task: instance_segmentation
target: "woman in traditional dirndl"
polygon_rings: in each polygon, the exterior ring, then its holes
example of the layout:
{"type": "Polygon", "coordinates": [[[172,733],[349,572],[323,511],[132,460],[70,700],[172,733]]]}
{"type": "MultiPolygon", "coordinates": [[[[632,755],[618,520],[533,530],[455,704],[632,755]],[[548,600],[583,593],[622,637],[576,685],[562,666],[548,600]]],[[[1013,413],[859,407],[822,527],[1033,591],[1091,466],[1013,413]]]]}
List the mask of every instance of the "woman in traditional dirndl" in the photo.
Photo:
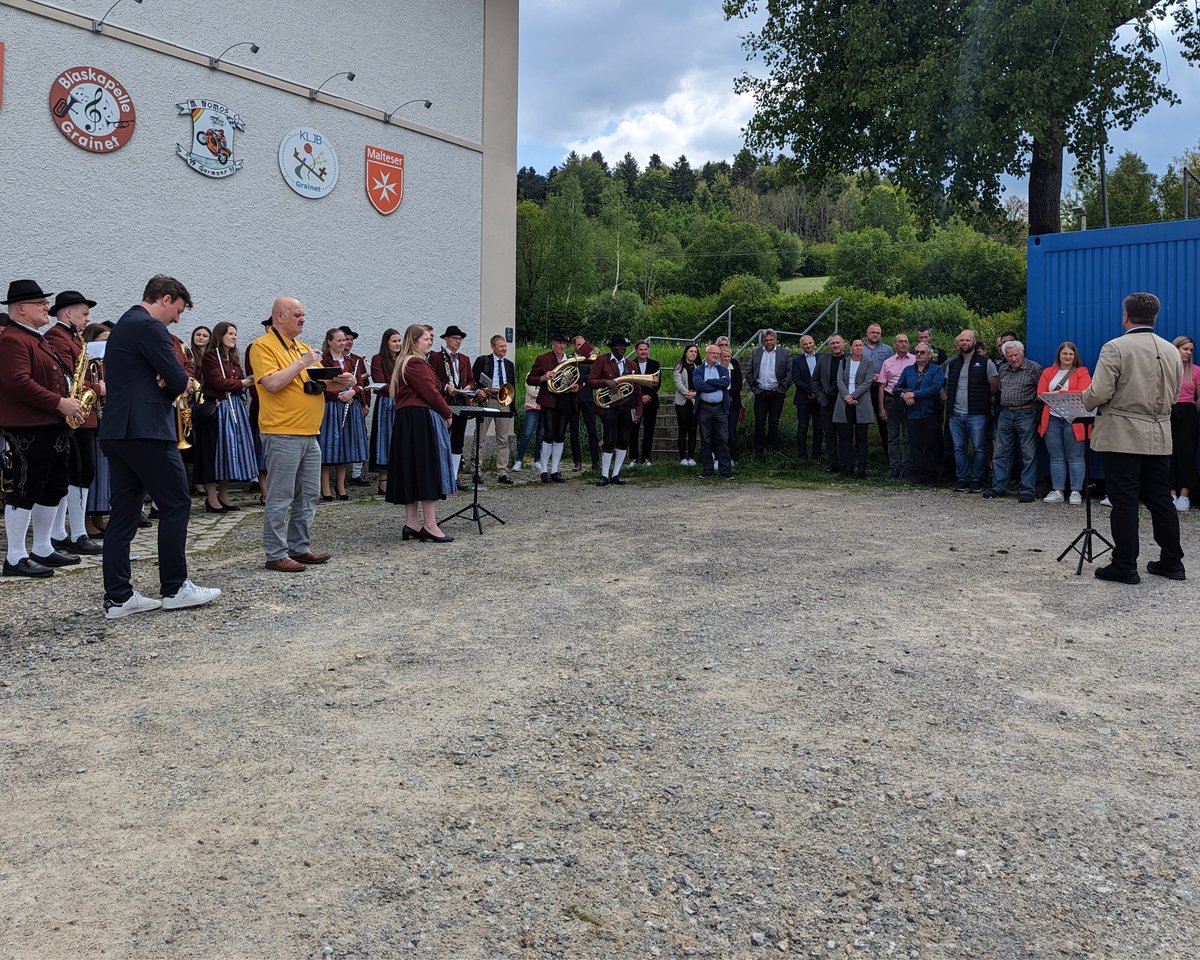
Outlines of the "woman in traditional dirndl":
{"type": "Polygon", "coordinates": [[[436,502],[458,491],[451,465],[449,425],[453,415],[438,386],[436,378],[426,359],[434,341],[432,329],[415,323],[406,329],[400,354],[395,364],[389,390],[396,407],[391,448],[389,452],[387,502],[406,505],[406,518],[401,539],[417,538],[423,542],[448,542],[453,539],[442,532],[436,520],[436,502]],[[423,520],[417,515],[419,503],[423,520]]]}
{"type": "Polygon", "coordinates": [[[371,382],[384,384],[385,388],[377,392],[370,434],[370,469],[379,475],[378,492],[386,495],[387,483],[387,467],[389,462],[395,410],[394,402],[387,388],[390,383],[396,360],[402,347],[403,337],[397,330],[390,328],[383,333],[379,351],[371,360],[371,382]]]}
{"type": "MultiPolygon", "coordinates": [[[[110,468],[108,460],[97,442],[96,446],[95,471],[93,481],[88,491],[85,513],[85,524],[88,536],[97,539],[102,538],[110,509],[110,468]]],[[[112,327],[112,323],[90,323],[81,334],[85,343],[104,341],[108,339],[112,327]]],[[[98,418],[103,416],[104,397],[100,396],[97,408],[98,418]]],[[[103,360],[98,362],[100,367],[100,379],[103,380],[103,360]]]]}
{"type": "Polygon", "coordinates": [[[231,481],[248,481],[257,477],[258,466],[244,393],[253,385],[253,378],[244,374],[237,351],[237,329],[234,324],[224,321],[216,324],[210,346],[203,355],[202,364],[205,399],[207,404],[216,404],[215,428],[213,432],[213,456],[211,482],[206,482],[208,512],[225,512],[240,509],[227,501],[231,481]]]}
{"type": "Polygon", "coordinates": [[[348,339],[340,328],[331,328],[326,334],[323,350],[323,364],[336,367],[342,372],[355,374],[356,382],[350,387],[342,388],[332,384],[326,387],[324,416],[322,421],[319,440],[322,458],[320,503],[332,502],[335,492],[338,500],[347,500],[346,479],[351,464],[368,459],[368,442],[361,401],[365,386],[365,371],[355,370],[355,362],[347,353],[348,339]]]}

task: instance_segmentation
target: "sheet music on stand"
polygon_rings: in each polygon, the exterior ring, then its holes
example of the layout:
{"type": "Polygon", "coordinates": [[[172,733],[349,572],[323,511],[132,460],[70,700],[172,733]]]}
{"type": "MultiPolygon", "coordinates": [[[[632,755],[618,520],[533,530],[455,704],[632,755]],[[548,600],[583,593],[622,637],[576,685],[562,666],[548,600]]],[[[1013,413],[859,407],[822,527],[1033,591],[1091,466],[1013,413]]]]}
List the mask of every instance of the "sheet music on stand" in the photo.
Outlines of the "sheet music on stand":
{"type": "Polygon", "coordinates": [[[1039,399],[1045,403],[1052,413],[1070,422],[1083,418],[1095,418],[1098,413],[1094,410],[1089,410],[1082,404],[1082,391],[1057,391],[1038,394],[1039,399]]]}

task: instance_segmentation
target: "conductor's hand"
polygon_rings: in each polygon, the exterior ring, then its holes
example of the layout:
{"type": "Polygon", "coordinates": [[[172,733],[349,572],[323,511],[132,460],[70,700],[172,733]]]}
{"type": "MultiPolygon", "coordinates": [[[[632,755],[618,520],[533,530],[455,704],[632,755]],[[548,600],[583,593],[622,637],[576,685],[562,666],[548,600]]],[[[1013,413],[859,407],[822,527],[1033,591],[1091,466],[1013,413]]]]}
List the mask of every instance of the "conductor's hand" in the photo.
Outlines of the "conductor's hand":
{"type": "Polygon", "coordinates": [[[354,374],[349,373],[342,373],[331,381],[333,384],[343,388],[347,388],[353,386],[355,382],[354,374]]]}

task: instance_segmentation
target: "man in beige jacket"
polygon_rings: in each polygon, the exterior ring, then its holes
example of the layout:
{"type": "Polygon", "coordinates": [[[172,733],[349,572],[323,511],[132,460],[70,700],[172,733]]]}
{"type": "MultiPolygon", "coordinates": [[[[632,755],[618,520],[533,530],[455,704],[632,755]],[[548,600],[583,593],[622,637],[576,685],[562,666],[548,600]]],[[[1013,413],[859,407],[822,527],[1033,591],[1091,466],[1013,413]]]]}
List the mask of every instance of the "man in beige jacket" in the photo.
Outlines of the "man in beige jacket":
{"type": "Polygon", "coordinates": [[[1102,453],[1108,496],[1112,503],[1111,526],[1114,545],[1111,564],[1095,569],[1096,578],[1131,584],[1141,582],[1136,562],[1139,554],[1138,503],[1143,501],[1151,513],[1154,538],[1160,549],[1160,558],[1147,564],[1147,572],[1175,580],[1185,579],[1178,515],[1173,505],[1169,484],[1169,465],[1172,451],[1171,410],[1179,391],[1183,370],[1178,351],[1153,331],[1160,305],[1157,297],[1149,293],[1133,293],[1122,302],[1124,335],[1103,345],[1090,386],[1081,394],[1084,407],[1099,410],[1091,438],[1093,450],[1102,453]]]}

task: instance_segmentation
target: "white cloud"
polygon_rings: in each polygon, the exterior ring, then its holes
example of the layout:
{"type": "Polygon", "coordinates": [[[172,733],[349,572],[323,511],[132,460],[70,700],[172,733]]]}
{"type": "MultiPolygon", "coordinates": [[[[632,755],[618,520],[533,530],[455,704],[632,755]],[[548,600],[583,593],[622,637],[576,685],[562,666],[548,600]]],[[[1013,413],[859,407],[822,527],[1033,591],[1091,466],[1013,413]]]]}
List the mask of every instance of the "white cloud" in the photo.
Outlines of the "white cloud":
{"type": "Polygon", "coordinates": [[[753,101],[750,96],[734,94],[730,76],[694,70],[686,73],[679,80],[678,89],[657,106],[644,106],[629,110],[610,132],[579,138],[569,138],[565,147],[586,156],[599,149],[611,165],[629,151],[643,167],[652,153],[658,153],[668,165],[684,153],[694,167],[709,160],[732,159],[742,145],[741,130],[753,113],[753,101]]]}

